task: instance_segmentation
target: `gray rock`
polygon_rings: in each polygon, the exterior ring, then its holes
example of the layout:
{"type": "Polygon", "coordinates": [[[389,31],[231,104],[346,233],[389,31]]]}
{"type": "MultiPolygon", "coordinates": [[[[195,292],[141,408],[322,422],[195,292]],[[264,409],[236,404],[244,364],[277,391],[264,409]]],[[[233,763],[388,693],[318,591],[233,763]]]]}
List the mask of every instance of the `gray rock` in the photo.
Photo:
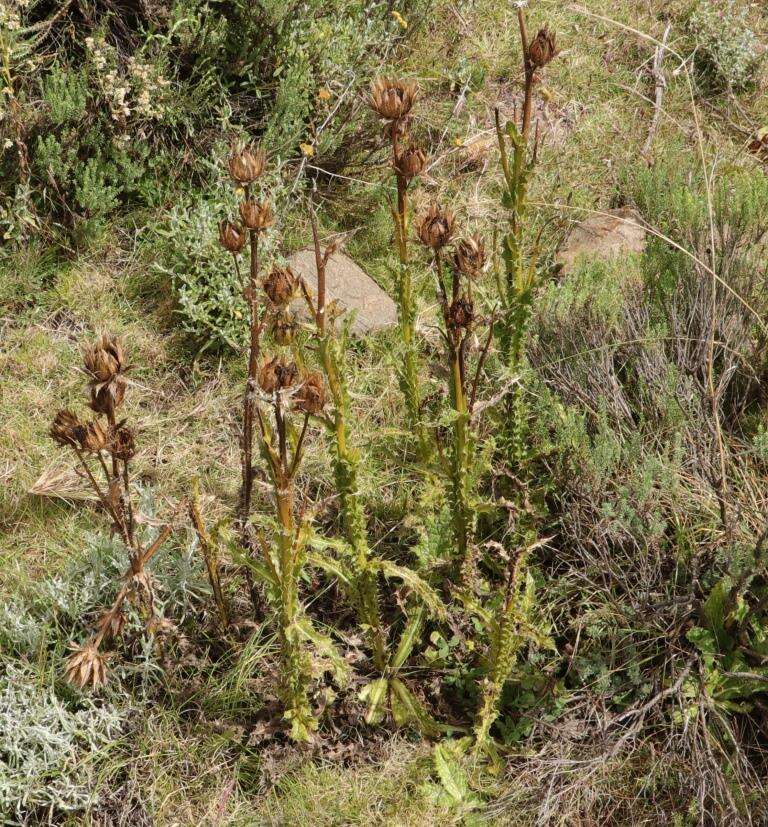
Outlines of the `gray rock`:
{"type": "Polygon", "coordinates": [[[556,255],[556,260],[562,267],[565,272],[571,271],[578,259],[607,259],[623,257],[631,254],[644,252],[645,247],[646,233],[639,215],[632,208],[624,207],[619,209],[604,211],[609,214],[592,215],[574,227],[556,255]]]}
{"type": "MultiPolygon", "coordinates": [[[[397,310],[395,302],[350,258],[342,252],[336,252],[329,260],[326,266],[326,303],[336,302],[341,310],[355,314],[350,330],[352,334],[358,336],[395,326],[397,322],[397,310]]],[[[310,294],[315,299],[317,286],[317,275],[314,250],[309,247],[292,254],[288,263],[294,272],[304,278],[310,294]]],[[[295,313],[306,316],[308,312],[304,299],[296,299],[291,306],[295,313]]]]}

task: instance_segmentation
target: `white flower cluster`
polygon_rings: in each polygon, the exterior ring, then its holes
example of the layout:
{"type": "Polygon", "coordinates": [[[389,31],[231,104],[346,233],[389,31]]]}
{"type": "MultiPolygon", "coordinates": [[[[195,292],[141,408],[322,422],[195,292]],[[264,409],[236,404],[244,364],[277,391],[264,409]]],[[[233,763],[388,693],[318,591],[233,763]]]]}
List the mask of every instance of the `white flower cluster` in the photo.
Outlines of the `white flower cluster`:
{"type": "Polygon", "coordinates": [[[112,120],[124,122],[133,115],[143,119],[161,119],[166,111],[164,90],[170,85],[170,81],[163,77],[156,67],[132,57],[128,59],[128,67],[127,78],[120,70],[116,50],[102,38],[89,37],[84,40],[92,65],[96,72],[104,97],[109,103],[112,120]]]}
{"type": "Polygon", "coordinates": [[[166,111],[164,90],[170,85],[170,81],[165,78],[154,65],[142,62],[132,57],[129,61],[129,70],[134,89],[134,107],[137,115],[147,119],[161,119],[166,111]]]}
{"type": "Polygon", "coordinates": [[[12,32],[21,29],[21,23],[20,8],[13,4],[0,3],[0,29],[5,29],[12,32]]]}

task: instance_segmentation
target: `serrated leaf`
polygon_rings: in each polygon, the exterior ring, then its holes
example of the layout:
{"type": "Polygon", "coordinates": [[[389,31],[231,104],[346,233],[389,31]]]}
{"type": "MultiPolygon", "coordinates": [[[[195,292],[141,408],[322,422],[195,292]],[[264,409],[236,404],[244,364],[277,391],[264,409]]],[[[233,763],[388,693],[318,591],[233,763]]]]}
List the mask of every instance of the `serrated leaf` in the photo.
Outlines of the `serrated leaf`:
{"type": "Polygon", "coordinates": [[[415,595],[419,597],[426,607],[430,610],[431,614],[439,618],[447,617],[447,611],[438,593],[422,578],[413,570],[385,560],[375,561],[375,567],[379,569],[385,578],[396,578],[401,580],[415,595]]]}

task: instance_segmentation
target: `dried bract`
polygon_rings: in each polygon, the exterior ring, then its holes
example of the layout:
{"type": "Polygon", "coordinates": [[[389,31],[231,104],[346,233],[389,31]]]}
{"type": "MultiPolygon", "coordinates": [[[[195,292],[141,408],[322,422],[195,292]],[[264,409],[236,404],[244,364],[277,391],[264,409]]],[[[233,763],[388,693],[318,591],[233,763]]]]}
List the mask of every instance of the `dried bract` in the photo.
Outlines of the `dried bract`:
{"type": "Polygon", "coordinates": [[[545,26],[537,34],[529,46],[529,59],[532,66],[536,68],[542,68],[548,64],[560,53],[556,46],[556,35],[545,26]]]}
{"type": "Polygon", "coordinates": [[[416,230],[419,240],[426,246],[436,250],[445,246],[450,240],[453,232],[454,222],[454,214],[448,209],[443,209],[440,205],[432,204],[424,215],[418,218],[416,224],[416,230]]]}
{"type": "Polygon", "coordinates": [[[248,198],[241,202],[239,206],[239,211],[241,219],[245,227],[251,230],[262,231],[268,229],[274,222],[274,215],[269,201],[260,202],[253,198],[248,198]]]}
{"type": "Polygon", "coordinates": [[[229,172],[234,182],[242,186],[251,185],[263,172],[266,164],[266,157],[264,151],[258,147],[251,147],[238,151],[233,151],[228,160],[229,172]]]}
{"type": "Polygon", "coordinates": [[[315,415],[321,412],[325,406],[327,399],[327,395],[325,383],[322,375],[318,372],[313,372],[305,374],[299,387],[294,397],[294,405],[296,409],[305,413],[315,415]]]}
{"type": "Polygon", "coordinates": [[[294,340],[296,331],[298,326],[292,313],[286,310],[282,310],[273,317],[270,328],[270,331],[276,343],[283,346],[291,344],[294,340]]]}
{"type": "Polygon", "coordinates": [[[400,152],[394,162],[394,166],[397,174],[408,180],[418,176],[424,169],[426,165],[426,155],[423,150],[412,144],[400,152]]]}
{"type": "Polygon", "coordinates": [[[456,246],[454,257],[454,265],[457,271],[472,278],[477,277],[485,263],[485,248],[483,239],[477,234],[466,239],[462,239],[456,246]]]}
{"type": "Polygon", "coordinates": [[[219,241],[222,247],[234,255],[240,252],[244,247],[246,240],[246,235],[242,228],[226,220],[222,220],[219,225],[219,241]]]}
{"type": "Polygon", "coordinates": [[[107,678],[106,667],[106,660],[94,642],[89,642],[80,647],[72,646],[73,652],[68,658],[65,676],[67,681],[76,686],[83,688],[87,686],[94,690],[105,683],[107,678]]]}
{"type": "Polygon", "coordinates": [[[110,449],[113,455],[119,459],[125,461],[132,460],[136,453],[135,438],[133,430],[125,425],[121,425],[113,432],[110,444],[110,449]]]}
{"type": "Polygon", "coordinates": [[[83,450],[89,453],[97,454],[107,448],[109,440],[106,432],[99,422],[94,420],[85,424],[80,444],[83,450]]]}
{"type": "Polygon", "coordinates": [[[51,438],[59,445],[65,447],[69,446],[78,448],[85,431],[85,429],[75,414],[68,410],[61,410],[56,415],[49,431],[51,438]]]}
{"type": "Polygon", "coordinates": [[[265,361],[260,368],[258,377],[259,385],[264,392],[271,393],[290,387],[294,384],[298,376],[298,369],[295,363],[287,361],[278,357],[274,357],[265,361]]]}
{"type": "Polygon", "coordinates": [[[392,121],[398,121],[408,116],[417,96],[418,90],[417,82],[410,80],[396,80],[380,77],[372,83],[369,102],[372,109],[382,118],[392,121]]]}
{"type": "Polygon", "coordinates": [[[298,279],[289,267],[283,267],[277,266],[272,269],[269,275],[265,280],[263,285],[265,292],[272,303],[277,306],[283,306],[289,303],[294,297],[298,288],[299,283],[298,279]]]}
{"type": "Polygon", "coordinates": [[[92,344],[85,347],[83,351],[83,360],[86,371],[91,375],[93,382],[100,383],[108,382],[120,373],[124,372],[127,368],[124,348],[119,337],[109,334],[103,334],[92,344]]]}

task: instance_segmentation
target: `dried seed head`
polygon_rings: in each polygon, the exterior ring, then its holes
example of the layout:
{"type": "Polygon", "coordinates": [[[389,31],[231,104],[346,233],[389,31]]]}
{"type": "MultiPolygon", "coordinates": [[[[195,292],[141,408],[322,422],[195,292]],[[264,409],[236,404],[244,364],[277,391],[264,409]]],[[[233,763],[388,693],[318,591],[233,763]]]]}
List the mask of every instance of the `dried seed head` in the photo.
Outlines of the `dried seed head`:
{"type": "Polygon", "coordinates": [[[67,659],[67,663],[65,677],[68,682],[81,688],[89,687],[94,690],[105,683],[107,678],[106,667],[106,659],[92,640],[91,641],[80,647],[72,646],[73,652],[67,659]]]}
{"type": "Polygon", "coordinates": [[[327,400],[326,386],[322,375],[318,372],[311,372],[304,375],[294,397],[294,405],[297,410],[310,414],[316,415],[321,412],[325,405],[327,400]]]}
{"type": "Polygon", "coordinates": [[[483,238],[478,235],[474,235],[460,241],[456,246],[454,257],[454,265],[457,271],[472,278],[477,277],[484,266],[485,260],[485,250],[483,238]]]}
{"type": "Polygon", "coordinates": [[[55,442],[63,447],[69,446],[78,447],[85,432],[85,428],[80,422],[76,415],[68,410],[60,410],[56,415],[49,431],[50,435],[55,442]]]}
{"type": "Polygon", "coordinates": [[[547,26],[540,30],[532,41],[529,46],[529,58],[531,63],[534,68],[542,68],[548,64],[560,53],[556,46],[556,36],[554,32],[550,32],[547,26]]]}
{"type": "Polygon", "coordinates": [[[278,344],[284,346],[293,343],[298,326],[292,313],[284,309],[275,314],[272,320],[270,330],[274,339],[278,344]]]}
{"type": "Polygon", "coordinates": [[[108,382],[120,373],[127,370],[125,351],[120,338],[109,334],[103,334],[92,344],[86,346],[83,350],[83,360],[85,369],[90,375],[93,382],[99,383],[108,382]]]}
{"type": "Polygon", "coordinates": [[[295,295],[299,284],[298,279],[289,267],[285,267],[275,266],[265,280],[263,286],[266,293],[270,301],[277,306],[283,306],[289,303],[295,295]]]}
{"type": "Polygon", "coordinates": [[[102,613],[96,623],[96,627],[103,637],[109,639],[119,637],[126,623],[126,616],[122,610],[114,611],[110,610],[102,613]]]}
{"type": "Polygon", "coordinates": [[[436,204],[431,204],[426,213],[417,219],[416,229],[419,240],[426,246],[436,250],[442,248],[451,240],[454,224],[454,214],[448,209],[444,209],[436,204]]]}
{"type": "Polygon", "coordinates": [[[106,383],[92,384],[91,389],[90,407],[94,412],[110,416],[114,414],[115,410],[121,406],[124,400],[127,384],[122,375],[117,375],[113,379],[106,383]]]}
{"type": "Polygon", "coordinates": [[[474,317],[473,302],[467,298],[463,297],[459,297],[452,302],[448,311],[448,323],[453,329],[467,328],[472,324],[474,317]]]}
{"type": "Polygon", "coordinates": [[[233,223],[226,220],[222,220],[219,225],[219,241],[222,247],[234,255],[240,252],[244,247],[246,240],[246,235],[243,229],[233,223]]]}
{"type": "Polygon", "coordinates": [[[109,448],[113,455],[120,460],[127,461],[132,460],[136,453],[135,438],[133,430],[125,425],[120,425],[115,430],[110,441],[109,448]]]}
{"type": "Polygon", "coordinates": [[[239,185],[244,186],[252,184],[263,173],[266,163],[266,157],[264,151],[258,147],[249,147],[239,151],[233,151],[228,160],[229,171],[233,181],[239,185]]]}
{"type": "Polygon", "coordinates": [[[240,203],[239,208],[240,217],[245,227],[251,230],[262,231],[270,227],[274,222],[274,216],[269,201],[260,202],[251,197],[246,199],[240,203]]]}
{"type": "Polygon", "coordinates": [[[411,143],[407,148],[401,151],[394,162],[394,166],[397,173],[408,181],[420,174],[424,169],[426,165],[426,155],[423,150],[411,143]]]}
{"type": "Polygon", "coordinates": [[[410,80],[394,80],[381,77],[374,80],[371,87],[369,103],[372,109],[382,118],[392,121],[398,121],[408,116],[417,96],[418,90],[417,82],[410,80]]]}
{"type": "Polygon", "coordinates": [[[274,357],[265,361],[260,368],[258,379],[261,389],[266,393],[271,393],[291,387],[295,382],[298,376],[298,369],[295,363],[287,361],[278,357],[274,357]]]}
{"type": "Polygon", "coordinates": [[[106,449],[108,445],[108,440],[107,433],[98,421],[92,421],[85,424],[80,442],[81,447],[85,452],[96,454],[106,449]]]}

